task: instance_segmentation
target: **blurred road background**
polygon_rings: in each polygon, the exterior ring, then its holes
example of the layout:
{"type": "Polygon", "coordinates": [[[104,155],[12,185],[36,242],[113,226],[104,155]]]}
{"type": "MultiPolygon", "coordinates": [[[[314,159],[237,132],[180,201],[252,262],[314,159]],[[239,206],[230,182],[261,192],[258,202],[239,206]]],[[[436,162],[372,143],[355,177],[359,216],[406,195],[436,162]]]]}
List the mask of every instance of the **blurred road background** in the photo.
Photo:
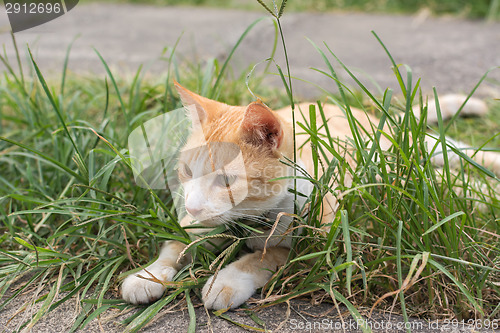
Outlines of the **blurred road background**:
{"type": "MultiPolygon", "coordinates": [[[[450,16],[435,17],[425,10],[412,15],[398,15],[337,12],[320,13],[316,12],[285,12],[282,21],[293,76],[313,83],[294,82],[298,97],[313,98],[323,93],[315,85],[331,90],[335,86],[332,80],[310,68],[328,69],[308,38],[328,53],[324,43],[366,84],[372,89],[378,85],[384,91],[388,86],[400,92],[388,57],[371,31],[376,31],[398,64],[406,64],[412,68],[414,80],[421,78],[424,92],[429,93],[435,85],[440,93],[469,92],[486,71],[500,64],[500,23],[481,20],[465,20],[450,16]]],[[[185,58],[201,62],[212,57],[224,60],[247,27],[258,18],[270,15],[264,10],[248,11],[215,8],[163,7],[123,4],[82,3],[62,17],[36,28],[16,33],[17,42],[23,53],[28,43],[44,73],[57,73],[61,71],[67,47],[74,41],[70,57],[69,69],[74,72],[104,73],[104,68],[93,48],[97,49],[116,74],[133,73],[143,63],[154,75],[167,72],[167,62],[160,60],[164,47],[173,47],[180,38],[176,54],[179,59],[185,58]]],[[[236,74],[248,72],[252,65],[269,57],[273,46],[274,27],[270,18],[257,24],[242,42],[232,61],[232,67],[236,74]]],[[[15,59],[6,15],[0,15],[0,44],[4,45],[8,58],[15,59]]],[[[494,97],[497,93],[485,85],[479,90],[482,95],[494,97]]],[[[281,67],[285,67],[280,44],[275,59],[281,67]]],[[[491,78],[500,81],[500,70],[491,73],[491,78]]],[[[270,80],[281,86],[279,80],[270,75],[270,80]]],[[[347,78],[346,74],[339,69],[340,77],[347,78]]],[[[336,64],[333,57],[329,56],[331,63],[336,64]]]]}

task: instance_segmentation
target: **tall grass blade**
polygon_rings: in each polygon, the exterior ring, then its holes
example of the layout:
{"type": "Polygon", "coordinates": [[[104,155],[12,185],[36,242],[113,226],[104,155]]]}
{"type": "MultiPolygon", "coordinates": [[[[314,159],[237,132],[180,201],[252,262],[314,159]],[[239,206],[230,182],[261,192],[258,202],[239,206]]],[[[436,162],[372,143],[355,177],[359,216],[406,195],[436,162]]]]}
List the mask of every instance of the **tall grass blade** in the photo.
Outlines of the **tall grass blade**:
{"type": "Polygon", "coordinates": [[[18,65],[21,81],[23,88],[25,85],[25,83],[23,69],[22,63],[20,57],[20,53],[18,48],[17,43],[15,36],[15,35],[11,30],[11,37],[15,51],[16,59],[18,65]]]}
{"type": "Polygon", "coordinates": [[[189,323],[187,332],[190,333],[195,333],[196,331],[196,316],[195,311],[190,295],[190,290],[186,290],[185,293],[186,297],[186,301],[188,309],[189,319],[189,323]]]}
{"type": "Polygon", "coordinates": [[[131,128],[129,120],[129,116],[124,103],[119,89],[116,81],[107,63],[99,52],[94,48],[94,50],[98,56],[102,63],[114,87],[121,107],[122,113],[124,117],[127,128],[127,135],[131,132],[131,128]]]}
{"type": "Polygon", "coordinates": [[[250,31],[260,22],[267,18],[263,17],[256,20],[248,27],[245,30],[231,50],[228,55],[217,77],[211,92],[208,96],[209,98],[214,99],[218,94],[218,89],[226,70],[229,63],[234,53],[250,31]]]}
{"type": "Polygon", "coordinates": [[[137,332],[149,322],[163,307],[170,303],[180,294],[186,290],[182,288],[179,288],[171,294],[166,297],[160,299],[146,308],[130,323],[124,328],[124,333],[133,333],[137,332]]]}
{"type": "Polygon", "coordinates": [[[66,83],[67,70],[68,66],[70,53],[74,42],[79,36],[76,36],[71,42],[67,48],[64,60],[63,68],[62,73],[61,83],[60,94],[63,95],[64,95],[64,90],[66,83]]]}
{"type": "Polygon", "coordinates": [[[0,140],[7,142],[14,145],[18,146],[31,152],[57,167],[58,168],[66,173],[82,182],[87,182],[88,180],[83,176],[75,172],[69,168],[64,164],[45,154],[29,146],[4,137],[0,137],[0,140]]]}
{"type": "Polygon", "coordinates": [[[39,80],[51,104],[54,109],[61,124],[68,138],[71,142],[74,149],[76,153],[76,157],[75,161],[77,165],[81,170],[81,171],[86,180],[88,176],[88,170],[81,153],[73,138],[68,129],[59,109],[59,108],[54,99],[43,76],[36,63],[34,59],[30,49],[28,49],[31,60],[39,80]]]}
{"type": "MultiPolygon", "coordinates": [[[[347,211],[343,210],[341,212],[341,221],[343,233],[345,250],[346,252],[346,261],[351,263],[353,259],[352,252],[351,239],[349,229],[349,221],[347,211]]],[[[353,267],[349,266],[346,270],[346,284],[348,295],[351,296],[352,294],[351,281],[352,283],[352,273],[353,267]]]]}
{"type": "MultiPolygon", "coordinates": [[[[404,293],[403,288],[403,280],[402,263],[402,259],[401,255],[402,251],[402,236],[403,222],[399,220],[397,232],[396,248],[397,250],[396,255],[397,275],[398,279],[398,283],[400,290],[401,290],[399,294],[402,312],[405,323],[408,323],[408,316],[406,310],[406,306],[404,293]]],[[[406,332],[410,332],[408,327],[406,332]]]]}
{"type": "Polygon", "coordinates": [[[257,0],[258,3],[266,10],[274,17],[276,17],[276,14],[262,1],[264,0],[257,0]]]}
{"type": "Polygon", "coordinates": [[[477,302],[468,289],[458,280],[456,278],[453,274],[442,265],[436,261],[432,259],[429,259],[428,262],[435,267],[445,275],[459,288],[463,295],[465,295],[468,300],[475,310],[477,310],[480,314],[484,316],[485,314],[482,308],[477,302]]]}
{"type": "Polygon", "coordinates": [[[460,211],[452,214],[443,219],[438,223],[429,228],[429,229],[422,234],[422,237],[427,235],[431,233],[437,229],[442,225],[450,221],[455,218],[460,216],[465,215],[465,213],[461,211],[460,211]]]}
{"type": "Polygon", "coordinates": [[[280,7],[279,11],[277,15],[277,18],[281,18],[282,14],[283,15],[285,7],[286,7],[287,1],[288,0],[283,0],[280,7]]]}
{"type": "Polygon", "coordinates": [[[324,290],[330,293],[331,293],[334,298],[341,302],[345,305],[356,322],[356,323],[360,324],[360,327],[363,332],[364,333],[371,333],[372,331],[365,318],[363,317],[352,303],[340,293],[336,290],[332,288],[332,289],[328,290],[326,289],[324,290]]]}

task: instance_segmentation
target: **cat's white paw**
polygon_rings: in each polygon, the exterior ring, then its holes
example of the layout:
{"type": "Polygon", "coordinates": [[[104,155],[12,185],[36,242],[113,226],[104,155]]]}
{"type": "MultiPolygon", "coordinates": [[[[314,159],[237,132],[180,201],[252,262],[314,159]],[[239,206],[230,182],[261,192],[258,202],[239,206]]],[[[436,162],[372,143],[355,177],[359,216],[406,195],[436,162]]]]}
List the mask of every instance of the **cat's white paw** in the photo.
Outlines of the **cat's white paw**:
{"type": "Polygon", "coordinates": [[[228,266],[220,271],[214,281],[214,276],[210,277],[203,288],[202,293],[202,297],[204,304],[207,309],[212,309],[217,310],[231,308],[236,308],[249,299],[256,290],[255,284],[252,275],[244,272],[234,267],[228,266]]]}
{"type": "Polygon", "coordinates": [[[150,303],[160,298],[163,294],[166,288],[163,284],[145,279],[146,278],[151,279],[152,277],[148,272],[150,272],[156,279],[165,282],[172,280],[177,271],[171,267],[163,267],[152,265],[145,270],[149,271],[142,270],[129,276],[123,282],[121,291],[123,299],[129,303],[136,304],[145,304],[150,303]]]}

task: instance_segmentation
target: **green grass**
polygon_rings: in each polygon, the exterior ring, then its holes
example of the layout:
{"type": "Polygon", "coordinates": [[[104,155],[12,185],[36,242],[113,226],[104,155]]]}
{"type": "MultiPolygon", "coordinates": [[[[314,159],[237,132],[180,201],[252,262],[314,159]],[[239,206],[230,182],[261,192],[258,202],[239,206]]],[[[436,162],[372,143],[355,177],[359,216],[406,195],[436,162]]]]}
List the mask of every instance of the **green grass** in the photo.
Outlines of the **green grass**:
{"type": "MultiPolygon", "coordinates": [[[[452,15],[471,18],[480,18],[499,19],[499,0],[478,0],[474,1],[464,0],[427,0],[423,1],[413,0],[378,0],[374,1],[366,0],[317,0],[313,1],[307,0],[294,0],[287,3],[287,11],[301,12],[306,11],[320,12],[338,10],[360,11],[374,13],[398,13],[413,14],[422,9],[426,8],[436,15],[452,15]]],[[[222,8],[231,8],[255,10],[259,10],[261,6],[254,0],[144,0],[105,0],[109,2],[140,4],[147,4],[163,6],[169,5],[192,6],[204,6],[222,8]]],[[[272,1],[264,1],[271,6],[272,1]]]]}
{"type": "MultiPolygon", "coordinates": [[[[201,65],[178,63],[175,58],[175,47],[166,50],[166,64],[170,71],[166,77],[145,79],[141,69],[131,81],[109,72],[106,79],[97,77],[80,77],[62,70],[60,78],[45,78],[33,59],[34,68],[24,68],[23,72],[7,71],[0,81],[0,279],[0,311],[19,295],[35,287],[44,286],[44,293],[35,301],[43,306],[25,322],[23,328],[35,325],[44,315],[72,297],[79,296],[81,308],[72,330],[83,327],[106,310],[134,308],[119,299],[118,288],[123,273],[154,258],[160,241],[174,238],[188,244],[192,240],[179,228],[169,193],[141,188],[135,185],[127,149],[127,138],[130,130],[155,116],[181,106],[171,86],[174,78],[190,89],[232,104],[246,104],[252,99],[245,86],[246,77],[230,75],[229,67],[212,59],[201,65]]],[[[323,178],[306,175],[315,185],[309,214],[297,218],[297,223],[309,226],[296,240],[288,264],[278,271],[262,292],[268,299],[267,306],[305,295],[333,303],[344,303],[353,316],[366,316],[368,308],[391,309],[407,317],[440,318],[499,318],[500,247],[499,198],[492,188],[499,182],[464,160],[462,169],[455,173],[437,171],[429,162],[429,154],[423,143],[427,119],[416,120],[410,108],[421,100],[418,84],[409,68],[406,73],[395,72],[395,80],[400,81],[401,92],[385,91],[384,96],[374,96],[360,83],[354,92],[336,81],[342,93],[328,95],[327,100],[343,108],[357,134],[365,131],[350,113],[351,100],[366,106],[365,111],[380,114],[380,130],[385,123],[391,130],[367,139],[355,134],[347,152],[332,151],[333,135],[319,135],[315,123],[305,124],[297,112],[296,132],[308,132],[315,147],[316,169],[325,169],[323,178]],[[336,218],[326,234],[317,230],[320,197],[328,191],[342,190],[343,196],[336,218]],[[353,174],[353,185],[334,188],[332,179],[341,179],[348,174],[353,174]],[[389,151],[382,151],[377,143],[382,135],[394,142],[389,151]],[[343,154],[350,154],[359,163],[353,168],[344,162],[343,154]],[[477,191],[472,179],[483,181],[487,190],[477,191]],[[330,160],[324,158],[324,151],[331,151],[335,157],[330,160]],[[402,117],[391,111],[396,107],[405,110],[402,117]]],[[[193,306],[200,287],[211,273],[211,265],[223,257],[206,249],[201,241],[191,247],[195,260],[176,276],[177,286],[169,289],[166,296],[149,306],[142,307],[124,322],[127,331],[137,331],[146,324],[165,306],[176,301],[187,305],[193,323],[193,306]]],[[[493,115],[487,120],[457,120],[450,124],[449,133],[445,133],[448,124],[440,124],[435,130],[439,135],[470,132],[473,145],[480,146],[496,133],[486,134],[486,130],[500,127],[500,104],[494,101],[491,105],[493,115]]],[[[293,84],[286,73],[281,76],[291,92],[286,94],[264,86],[257,76],[249,84],[273,108],[290,102],[293,84]]],[[[347,71],[327,47],[311,45],[325,60],[324,74],[336,79],[336,68],[347,71]]],[[[234,256],[247,235],[227,239],[233,246],[222,255],[234,256]]],[[[497,136],[491,144],[500,146],[497,136]]],[[[16,65],[2,57],[8,66],[16,65]]]]}

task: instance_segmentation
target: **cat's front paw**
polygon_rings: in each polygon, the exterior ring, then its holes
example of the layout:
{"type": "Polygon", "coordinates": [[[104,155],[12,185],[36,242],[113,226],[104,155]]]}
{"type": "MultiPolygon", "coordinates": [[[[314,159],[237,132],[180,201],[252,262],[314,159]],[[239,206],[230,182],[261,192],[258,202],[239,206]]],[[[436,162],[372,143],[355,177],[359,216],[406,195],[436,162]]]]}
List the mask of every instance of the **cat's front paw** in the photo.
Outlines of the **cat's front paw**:
{"type": "Polygon", "coordinates": [[[147,272],[143,270],[129,276],[123,282],[121,291],[122,297],[126,302],[134,304],[145,304],[153,302],[162,297],[166,287],[161,283],[149,280],[147,279],[153,279],[153,277],[163,282],[171,281],[176,273],[177,271],[171,267],[162,267],[154,266],[146,268],[147,272]]]}
{"type": "Polygon", "coordinates": [[[207,309],[212,309],[217,310],[231,308],[236,308],[249,299],[256,290],[255,283],[251,274],[246,273],[233,267],[229,266],[220,271],[215,278],[211,276],[206,283],[202,291],[202,297],[204,304],[207,309]]]}

